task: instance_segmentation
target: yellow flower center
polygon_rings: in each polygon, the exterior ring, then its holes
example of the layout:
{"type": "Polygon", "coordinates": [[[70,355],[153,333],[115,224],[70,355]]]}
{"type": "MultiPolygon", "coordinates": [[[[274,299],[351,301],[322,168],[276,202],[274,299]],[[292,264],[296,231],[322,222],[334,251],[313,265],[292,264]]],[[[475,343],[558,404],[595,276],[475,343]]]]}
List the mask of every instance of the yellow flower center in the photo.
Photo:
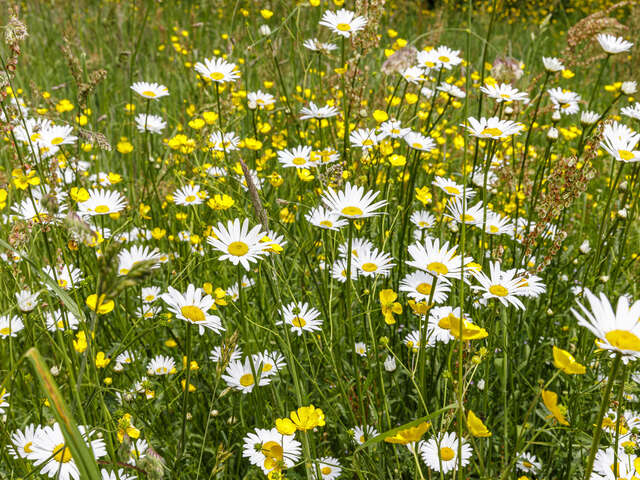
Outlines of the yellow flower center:
{"type": "Polygon", "coordinates": [[[53,450],[54,454],[54,459],[59,463],[67,463],[72,460],[70,449],[66,447],[63,443],[62,443],[55,446],[53,450]]]}
{"type": "Polygon", "coordinates": [[[336,25],[336,28],[340,31],[346,32],[351,30],[351,28],[350,24],[344,23],[340,23],[336,25]]]}
{"type": "Polygon", "coordinates": [[[186,203],[187,202],[194,202],[196,200],[196,196],[194,195],[190,195],[185,198],[186,203]]]}
{"type": "Polygon", "coordinates": [[[307,160],[301,157],[294,157],[292,161],[293,164],[298,166],[305,165],[307,160]]]}
{"type": "Polygon", "coordinates": [[[3,335],[8,335],[12,332],[11,331],[10,327],[5,327],[1,329],[0,330],[0,334],[3,335]]]}
{"type": "Polygon", "coordinates": [[[152,98],[156,97],[156,96],[155,92],[148,90],[142,92],[142,95],[146,97],[150,97],[152,98]]]}
{"type": "Polygon", "coordinates": [[[248,253],[249,249],[248,245],[246,243],[239,241],[235,241],[237,242],[233,242],[228,246],[228,250],[229,254],[233,255],[238,257],[246,255],[248,253]]]}
{"type": "Polygon", "coordinates": [[[634,159],[635,158],[634,154],[630,151],[626,150],[618,150],[618,153],[620,157],[623,161],[629,161],[634,159]]]}
{"type": "Polygon", "coordinates": [[[220,72],[213,72],[210,74],[210,78],[213,80],[221,80],[224,78],[224,74],[220,72]]]}
{"type": "Polygon", "coordinates": [[[496,233],[500,230],[499,229],[497,226],[493,225],[490,226],[489,227],[489,232],[492,233],[496,233]]]}
{"type": "Polygon", "coordinates": [[[342,214],[343,214],[347,216],[355,216],[362,215],[363,211],[358,207],[354,206],[347,206],[342,209],[342,214]]]}
{"type": "Polygon", "coordinates": [[[610,344],[616,348],[623,350],[640,351],[640,338],[631,332],[624,330],[613,330],[606,333],[605,338],[610,344]]]}
{"type": "Polygon", "coordinates": [[[156,369],[156,373],[159,374],[167,373],[168,371],[166,367],[159,367],[156,369]]]}
{"type": "Polygon", "coordinates": [[[423,295],[431,295],[432,285],[427,283],[420,283],[416,288],[417,292],[423,295]]]}
{"type": "Polygon", "coordinates": [[[155,295],[148,295],[145,297],[145,301],[149,302],[153,301],[155,297],[153,296],[155,295]]]}
{"type": "Polygon", "coordinates": [[[99,205],[95,208],[95,212],[101,214],[108,213],[110,210],[109,206],[105,205],[99,205]]]}
{"type": "Polygon", "coordinates": [[[449,57],[445,56],[439,56],[438,58],[441,62],[445,63],[450,61],[449,57]]]}
{"type": "Polygon", "coordinates": [[[239,380],[239,383],[244,387],[248,387],[254,384],[254,378],[252,374],[251,373],[247,373],[247,374],[242,375],[239,380]]]}
{"type": "Polygon", "coordinates": [[[501,136],[503,132],[499,129],[494,127],[492,128],[486,128],[482,130],[481,134],[483,135],[487,135],[495,137],[501,136]]]}
{"type": "Polygon", "coordinates": [[[302,317],[296,316],[292,319],[291,323],[296,327],[303,327],[305,326],[307,322],[302,317]]]}
{"type": "Polygon", "coordinates": [[[28,442],[28,443],[24,445],[23,450],[25,453],[29,453],[33,452],[32,446],[32,442],[28,442]]]}
{"type": "Polygon", "coordinates": [[[427,265],[427,270],[434,272],[438,274],[445,275],[449,272],[447,266],[440,262],[433,262],[427,265]]]}
{"type": "Polygon", "coordinates": [[[273,369],[273,365],[268,363],[263,363],[262,370],[262,372],[268,372],[272,370],[273,369]]]}
{"type": "Polygon", "coordinates": [[[331,221],[327,220],[324,220],[320,222],[320,225],[330,228],[334,227],[333,226],[333,223],[331,221]]]}
{"type": "Polygon", "coordinates": [[[181,307],[181,314],[186,318],[192,322],[196,323],[197,322],[201,322],[205,320],[205,313],[198,307],[191,305],[187,306],[181,307]]]}
{"type": "Polygon", "coordinates": [[[379,267],[375,264],[370,262],[366,263],[364,263],[361,268],[365,271],[368,272],[375,272],[378,268],[379,267]]]}
{"type": "Polygon", "coordinates": [[[444,189],[447,193],[454,195],[458,195],[461,193],[459,189],[455,187],[451,186],[445,186],[444,189]]]}
{"type": "Polygon", "coordinates": [[[419,149],[423,148],[422,144],[418,143],[419,142],[414,142],[412,145],[413,148],[419,149]]]}
{"type": "Polygon", "coordinates": [[[61,144],[63,142],[63,138],[61,137],[56,137],[51,140],[51,144],[56,145],[61,144]]]}
{"type": "Polygon", "coordinates": [[[500,97],[505,99],[509,99],[511,98],[510,95],[503,93],[504,94],[500,94],[500,97]]]}
{"type": "Polygon", "coordinates": [[[503,297],[508,296],[509,292],[506,288],[500,285],[492,285],[489,289],[490,293],[496,296],[503,297]]]}
{"type": "Polygon", "coordinates": [[[530,462],[526,461],[523,461],[523,466],[527,468],[531,468],[533,466],[530,462]]]}
{"type": "Polygon", "coordinates": [[[472,222],[476,219],[471,215],[467,214],[464,214],[461,219],[463,219],[461,220],[467,223],[472,222]]]}
{"type": "Polygon", "coordinates": [[[321,472],[323,475],[327,475],[331,473],[331,468],[327,466],[325,466],[321,468],[321,472]]]}
{"type": "Polygon", "coordinates": [[[128,274],[129,270],[130,269],[125,268],[121,268],[123,269],[120,269],[119,273],[122,275],[124,275],[128,274]]]}
{"type": "Polygon", "coordinates": [[[455,456],[455,451],[448,447],[442,447],[439,452],[440,456],[440,458],[444,461],[448,461],[452,460],[455,456]]]}
{"type": "Polygon", "coordinates": [[[58,284],[61,288],[65,288],[67,286],[68,282],[64,279],[58,279],[58,284]]]}

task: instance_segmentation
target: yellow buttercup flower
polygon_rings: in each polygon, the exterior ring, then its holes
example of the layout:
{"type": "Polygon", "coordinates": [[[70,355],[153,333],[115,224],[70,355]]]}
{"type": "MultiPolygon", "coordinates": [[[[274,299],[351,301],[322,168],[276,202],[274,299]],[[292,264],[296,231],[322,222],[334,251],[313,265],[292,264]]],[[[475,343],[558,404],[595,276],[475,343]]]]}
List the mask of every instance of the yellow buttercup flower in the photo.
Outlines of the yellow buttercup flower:
{"type": "Polygon", "coordinates": [[[305,407],[300,407],[296,412],[291,412],[290,416],[291,420],[295,425],[298,430],[304,431],[312,429],[316,427],[325,425],[324,414],[321,409],[316,408],[312,405],[305,407]]]}
{"type": "Polygon", "coordinates": [[[585,374],[586,370],[585,366],[577,362],[573,356],[569,352],[559,348],[553,345],[553,353],[554,363],[555,367],[567,374],[585,374]]]}
{"type": "Polygon", "coordinates": [[[467,425],[471,434],[475,437],[490,437],[492,434],[487,428],[484,424],[481,419],[477,417],[473,411],[469,410],[467,417],[467,425]]]}
{"type": "Polygon", "coordinates": [[[543,402],[546,408],[550,411],[552,415],[560,424],[565,426],[569,426],[569,423],[566,419],[565,414],[566,408],[562,406],[558,405],[558,397],[555,392],[543,390],[542,395],[543,402]]]}
{"type": "Polygon", "coordinates": [[[275,421],[276,428],[280,434],[285,435],[292,435],[297,430],[296,426],[293,421],[288,418],[280,418],[275,421]]]}
{"type": "Polygon", "coordinates": [[[106,295],[102,294],[98,300],[97,294],[93,294],[86,298],[86,305],[92,310],[101,315],[111,312],[114,308],[115,305],[113,300],[109,299],[106,299],[106,295]]]}
{"type": "Polygon", "coordinates": [[[418,442],[422,437],[426,431],[430,428],[431,424],[428,422],[423,422],[415,426],[401,430],[394,435],[390,436],[384,438],[384,441],[388,443],[405,445],[409,443],[418,442]]]}
{"type": "Polygon", "coordinates": [[[402,314],[402,305],[395,301],[398,297],[397,293],[390,289],[384,289],[379,292],[379,296],[380,302],[382,306],[382,312],[384,316],[385,323],[392,326],[396,321],[393,314],[402,314]]]}

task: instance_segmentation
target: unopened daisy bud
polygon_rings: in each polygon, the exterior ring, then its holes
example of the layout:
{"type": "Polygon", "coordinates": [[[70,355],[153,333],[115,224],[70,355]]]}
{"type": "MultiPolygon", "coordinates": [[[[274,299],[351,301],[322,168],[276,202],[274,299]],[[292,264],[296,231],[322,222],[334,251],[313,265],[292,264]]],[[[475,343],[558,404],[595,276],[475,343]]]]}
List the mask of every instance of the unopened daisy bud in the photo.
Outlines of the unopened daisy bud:
{"type": "Polygon", "coordinates": [[[542,59],[545,69],[549,72],[558,72],[564,69],[564,67],[562,63],[559,59],[552,57],[543,57],[542,59]]]}
{"type": "Polygon", "coordinates": [[[628,215],[627,209],[625,208],[618,210],[617,215],[620,219],[626,219],[628,215]]]}
{"type": "Polygon", "coordinates": [[[550,127],[547,133],[547,138],[550,140],[557,140],[559,134],[558,130],[554,127],[550,127]]]}
{"type": "Polygon", "coordinates": [[[504,113],[508,115],[512,114],[513,112],[513,108],[509,106],[508,106],[504,108],[504,113]]]}
{"type": "Polygon", "coordinates": [[[593,124],[599,119],[600,115],[595,112],[586,110],[588,111],[582,111],[580,120],[581,124],[586,125],[591,125],[593,124]]]}
{"type": "Polygon", "coordinates": [[[546,312],[548,316],[552,316],[554,314],[553,310],[549,308],[546,312]]]}
{"type": "Polygon", "coordinates": [[[621,87],[621,91],[626,95],[632,95],[636,93],[637,91],[637,83],[634,81],[626,81],[622,83],[621,87]]]}
{"type": "Polygon", "coordinates": [[[618,189],[622,192],[623,192],[627,191],[628,185],[627,181],[624,181],[619,184],[618,189]]]}
{"type": "Polygon", "coordinates": [[[192,414],[189,412],[186,413],[186,418],[187,420],[191,420],[192,418],[192,414]]]}
{"type": "Polygon", "coordinates": [[[455,222],[449,222],[448,224],[448,228],[453,232],[455,233],[459,231],[458,224],[455,222]]]}
{"type": "Polygon", "coordinates": [[[559,111],[554,111],[552,115],[552,120],[554,123],[560,121],[561,117],[561,115],[559,111]]]}
{"type": "Polygon", "coordinates": [[[267,36],[271,34],[271,30],[269,26],[265,24],[266,25],[261,25],[259,29],[259,33],[264,36],[267,36]]]}
{"type": "Polygon", "coordinates": [[[215,417],[219,415],[219,411],[216,409],[212,409],[214,410],[211,410],[209,414],[211,417],[215,417]]]}
{"type": "Polygon", "coordinates": [[[227,420],[227,423],[230,425],[234,424],[236,422],[236,418],[234,416],[230,416],[227,420]]]}
{"type": "Polygon", "coordinates": [[[480,379],[477,384],[477,388],[482,391],[485,387],[485,381],[484,379],[480,379]]]}
{"type": "Polygon", "coordinates": [[[591,251],[591,246],[590,248],[589,240],[584,240],[586,241],[583,241],[579,248],[579,250],[581,253],[586,255],[587,254],[591,251]]]}
{"type": "Polygon", "coordinates": [[[58,367],[54,365],[54,366],[51,367],[50,370],[51,375],[55,377],[55,376],[59,375],[60,371],[59,367],[58,367]]]}
{"type": "Polygon", "coordinates": [[[609,276],[607,275],[603,275],[599,277],[599,281],[602,283],[607,283],[609,279],[609,276]]]}
{"type": "Polygon", "coordinates": [[[568,275],[564,274],[560,276],[561,281],[566,282],[568,281],[568,275]]]}
{"type": "Polygon", "coordinates": [[[394,357],[390,355],[388,355],[384,362],[384,367],[386,371],[391,372],[395,370],[396,368],[396,361],[394,357]]]}

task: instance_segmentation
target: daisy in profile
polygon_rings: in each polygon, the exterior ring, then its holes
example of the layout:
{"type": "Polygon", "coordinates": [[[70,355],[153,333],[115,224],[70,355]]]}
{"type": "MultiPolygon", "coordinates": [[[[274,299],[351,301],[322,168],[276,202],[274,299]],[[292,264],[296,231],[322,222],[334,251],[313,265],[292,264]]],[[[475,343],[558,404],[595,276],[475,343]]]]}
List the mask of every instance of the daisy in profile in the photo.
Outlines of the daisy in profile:
{"type": "Polygon", "coordinates": [[[186,185],[176,191],[172,194],[175,205],[188,206],[200,205],[207,199],[208,195],[206,191],[200,189],[200,185],[186,185]]]}
{"type": "Polygon", "coordinates": [[[461,463],[458,457],[458,447],[460,441],[454,432],[441,434],[427,441],[421,443],[420,448],[420,453],[423,460],[428,467],[436,472],[447,473],[457,469],[460,462],[462,466],[466,466],[470,461],[473,452],[471,447],[463,438],[461,453],[461,463]]]}
{"type": "Polygon", "coordinates": [[[579,102],[581,99],[580,95],[574,92],[567,90],[557,87],[559,88],[553,88],[548,90],[548,93],[556,111],[557,111],[564,115],[570,115],[579,112],[579,102]]]}
{"type": "Polygon", "coordinates": [[[449,243],[445,242],[441,247],[439,239],[434,239],[426,238],[424,243],[415,243],[409,246],[408,251],[412,259],[407,261],[407,265],[427,272],[435,276],[449,278],[460,278],[462,265],[466,265],[474,260],[470,257],[463,257],[456,255],[457,246],[449,247],[449,243]]]}
{"type": "Polygon", "coordinates": [[[321,480],[334,480],[338,478],[341,474],[342,470],[340,463],[337,458],[331,457],[323,457],[318,459],[316,463],[316,468],[319,473],[321,480]]]}
{"type": "Polygon", "coordinates": [[[102,480],[136,480],[137,476],[133,475],[126,474],[124,469],[121,468],[116,471],[110,471],[106,469],[102,468],[101,473],[102,480]]]}
{"type": "Polygon", "coordinates": [[[380,130],[382,134],[386,137],[395,138],[393,139],[402,138],[412,130],[409,128],[403,128],[401,122],[398,120],[389,120],[380,124],[380,130]]]}
{"type": "Polygon", "coordinates": [[[374,146],[378,145],[383,138],[382,135],[376,133],[375,129],[368,129],[363,128],[352,131],[349,138],[351,145],[355,147],[361,148],[366,151],[370,150],[374,146]]]}
{"type": "Polygon", "coordinates": [[[16,337],[19,332],[24,329],[24,325],[21,319],[16,316],[11,316],[5,315],[0,317],[0,338],[4,339],[10,337],[16,337]]]}
{"type": "Polygon", "coordinates": [[[143,303],[151,303],[155,301],[160,297],[161,291],[160,287],[151,286],[153,287],[143,287],[141,290],[141,299],[143,303]]]}
{"type": "Polygon", "coordinates": [[[481,271],[471,270],[472,274],[481,285],[471,287],[473,290],[481,292],[483,299],[489,299],[494,298],[499,300],[503,305],[507,306],[510,304],[514,306],[518,309],[525,309],[524,305],[518,297],[524,295],[524,291],[521,285],[522,279],[516,275],[513,270],[505,272],[501,271],[499,262],[491,262],[490,267],[490,275],[488,276],[481,271]]]}
{"type": "Polygon", "coordinates": [[[251,356],[252,362],[254,363],[256,374],[268,377],[276,374],[286,366],[286,362],[285,358],[281,353],[276,351],[272,352],[266,350],[251,356]]]}
{"type": "Polygon", "coordinates": [[[166,128],[167,124],[160,116],[148,114],[140,114],[135,117],[136,127],[140,132],[148,132],[154,134],[160,134],[166,128]]]}
{"type": "Polygon", "coordinates": [[[41,292],[32,293],[28,287],[15,293],[16,301],[19,311],[27,313],[33,311],[38,305],[38,298],[41,292]]]}
{"type": "Polygon", "coordinates": [[[267,375],[259,375],[259,380],[256,379],[254,375],[255,367],[249,358],[247,358],[243,361],[239,360],[230,361],[225,371],[221,378],[226,382],[228,386],[245,394],[250,393],[258,382],[259,386],[267,385],[271,382],[271,378],[267,375]]]}
{"type": "Polygon", "coordinates": [[[169,92],[166,86],[157,83],[139,82],[135,82],[131,87],[131,89],[144,98],[152,100],[158,100],[158,99],[169,95],[169,92]]]}
{"type": "Polygon", "coordinates": [[[146,368],[149,375],[154,375],[159,376],[173,374],[177,373],[175,361],[170,357],[161,355],[157,355],[149,361],[146,368]]]}
{"type": "Polygon", "coordinates": [[[439,304],[443,303],[447,300],[450,289],[449,281],[444,278],[439,279],[437,282],[433,282],[435,277],[431,274],[423,271],[416,271],[416,272],[408,274],[402,279],[399,286],[399,290],[407,293],[408,297],[413,298],[416,302],[427,301],[431,298],[433,303],[439,304]]]}
{"type": "Polygon", "coordinates": [[[224,151],[228,152],[236,150],[239,148],[240,138],[233,132],[226,132],[224,133],[217,131],[210,134],[209,141],[213,150],[222,152],[224,151]]]}
{"type": "Polygon", "coordinates": [[[415,225],[417,229],[422,230],[426,230],[432,228],[436,223],[436,217],[425,210],[421,210],[419,211],[415,211],[411,214],[410,221],[415,225]]]}
{"type": "MultiPolygon", "coordinates": [[[[83,276],[82,271],[77,268],[72,264],[59,266],[54,270],[51,266],[47,265],[42,269],[43,273],[49,277],[58,284],[58,286],[64,290],[68,290],[76,287],[79,283],[83,281],[83,276]]],[[[52,288],[46,284],[47,288],[50,289],[52,288]]]]}
{"type": "Polygon", "coordinates": [[[416,84],[422,83],[425,79],[425,72],[421,66],[412,66],[403,70],[401,73],[402,76],[408,83],[418,85],[416,84]]]}
{"type": "Polygon", "coordinates": [[[386,201],[373,202],[380,192],[368,191],[365,194],[365,188],[353,185],[348,181],[343,190],[337,192],[330,187],[322,198],[323,203],[332,211],[347,219],[354,219],[365,218],[381,214],[377,210],[386,205],[386,201]]]}
{"type": "Polygon", "coordinates": [[[354,348],[356,354],[362,357],[366,357],[367,355],[367,348],[365,343],[363,342],[356,342],[354,348]]]}
{"type": "Polygon", "coordinates": [[[311,157],[312,147],[308,146],[299,146],[292,149],[281,150],[277,152],[278,159],[281,165],[286,168],[292,167],[297,169],[308,168],[313,165],[310,159],[311,157]]]}
{"type": "Polygon", "coordinates": [[[628,106],[621,109],[621,114],[633,119],[638,120],[640,120],[640,102],[636,102],[632,105],[628,106]]]}
{"type": "Polygon", "coordinates": [[[104,215],[121,212],[126,207],[127,203],[125,197],[118,191],[99,189],[88,189],[89,199],[78,204],[78,210],[79,214],[89,216],[104,215]]]}
{"type": "Polygon", "coordinates": [[[333,32],[346,38],[349,38],[365,27],[367,23],[367,19],[361,16],[357,16],[354,12],[345,9],[341,9],[336,12],[326,11],[319,22],[319,24],[330,28],[333,32]]]}
{"type": "Polygon", "coordinates": [[[120,365],[121,370],[124,365],[130,365],[136,360],[135,355],[131,352],[127,350],[126,350],[122,352],[116,357],[116,365],[120,365]]]}
{"type": "Polygon", "coordinates": [[[320,42],[317,38],[311,38],[313,39],[308,39],[304,41],[303,46],[309,50],[317,52],[327,53],[332,51],[337,50],[338,46],[336,44],[320,42]]]}
{"type": "Polygon", "coordinates": [[[148,268],[153,269],[159,267],[160,257],[160,252],[156,249],[151,249],[147,246],[141,246],[135,245],[129,249],[125,249],[120,252],[118,256],[119,263],[118,270],[118,275],[122,276],[127,274],[137,265],[144,262],[148,262],[148,268]]]}
{"type": "Polygon", "coordinates": [[[481,201],[472,206],[466,205],[466,201],[460,197],[456,197],[447,203],[447,212],[444,216],[452,219],[458,223],[462,223],[482,226],[484,215],[483,205],[481,201]]]}
{"type": "Polygon", "coordinates": [[[328,210],[321,206],[319,206],[309,211],[305,216],[308,222],[317,227],[329,230],[338,231],[349,223],[345,220],[340,218],[339,214],[328,210]]]}
{"type": "Polygon", "coordinates": [[[302,120],[313,119],[311,118],[319,119],[330,118],[338,115],[340,113],[336,107],[330,105],[326,105],[322,107],[318,107],[314,102],[309,102],[309,107],[303,107],[300,111],[301,114],[300,119],[302,120]]]}
{"type": "Polygon", "coordinates": [[[524,452],[519,455],[516,465],[516,468],[521,471],[525,472],[527,474],[537,475],[541,469],[541,465],[536,456],[527,452],[524,452]]]}
{"type": "Polygon", "coordinates": [[[479,89],[490,98],[494,99],[498,103],[516,101],[526,101],[530,100],[526,92],[521,92],[517,89],[511,86],[510,84],[503,83],[501,84],[486,84],[479,89]]]}
{"type": "MultiPolygon", "coordinates": [[[[334,279],[342,283],[346,283],[348,273],[347,268],[347,259],[337,259],[331,268],[331,274],[334,279]]],[[[355,259],[352,259],[352,266],[350,274],[352,280],[356,280],[358,277],[358,271],[353,264],[355,259]]]]}
{"type": "Polygon", "coordinates": [[[564,70],[564,66],[561,61],[557,58],[553,57],[544,57],[543,55],[542,59],[544,67],[546,71],[552,73],[559,72],[564,70]]]}
{"type": "Polygon", "coordinates": [[[495,212],[488,210],[485,222],[481,221],[475,225],[480,228],[484,228],[485,232],[492,235],[498,235],[505,234],[510,236],[513,235],[514,227],[511,219],[507,217],[503,217],[495,212]]]}
{"type": "Polygon", "coordinates": [[[368,425],[363,426],[357,426],[353,428],[353,439],[358,445],[362,445],[368,440],[377,436],[379,433],[375,427],[368,425]]]}
{"type": "Polygon", "coordinates": [[[433,55],[437,61],[436,67],[441,68],[449,70],[463,62],[460,56],[460,52],[456,50],[453,50],[446,46],[440,46],[434,50],[433,55]]]}
{"type": "Polygon", "coordinates": [[[506,138],[512,135],[517,134],[525,127],[521,124],[510,120],[502,120],[497,117],[486,118],[482,116],[479,120],[469,116],[468,121],[468,125],[464,125],[469,131],[472,136],[487,139],[497,139],[506,138]]]}
{"type": "Polygon", "coordinates": [[[370,250],[366,250],[356,257],[354,264],[358,270],[358,273],[364,277],[374,277],[379,275],[386,278],[395,264],[391,255],[379,251],[375,248],[370,250]]]}
{"type": "Polygon", "coordinates": [[[597,35],[596,39],[602,48],[605,52],[611,55],[620,53],[625,52],[629,50],[633,47],[633,43],[625,40],[624,38],[615,36],[610,34],[604,34],[602,33],[597,35]]]}
{"type": "Polygon", "coordinates": [[[296,303],[294,302],[282,308],[282,312],[283,320],[276,321],[276,325],[288,325],[293,332],[297,333],[298,337],[304,332],[319,331],[323,322],[320,318],[320,313],[317,309],[310,307],[306,302],[302,303],[296,303]]]}
{"type": "MultiPolygon", "coordinates": [[[[364,252],[371,250],[375,248],[372,242],[367,239],[363,238],[354,238],[352,241],[352,246],[351,255],[356,258],[364,254],[364,252]]],[[[348,241],[339,245],[338,249],[340,257],[347,258],[348,256],[348,241]]]]}
{"type": "Polygon", "coordinates": [[[260,241],[265,235],[260,226],[256,226],[249,230],[249,220],[245,219],[241,224],[239,218],[232,221],[228,221],[226,226],[222,223],[218,223],[217,227],[213,227],[214,237],[208,237],[207,242],[217,250],[223,253],[218,259],[221,260],[228,260],[235,265],[241,264],[248,272],[250,263],[256,262],[267,253],[268,245],[260,241]]]}
{"type": "Polygon", "coordinates": [[[615,122],[606,124],[603,130],[603,139],[600,146],[604,149],[618,161],[627,162],[635,162],[640,161],[640,151],[635,150],[640,139],[640,135],[625,125],[615,122]]]}
{"type": "Polygon", "coordinates": [[[231,300],[235,302],[239,299],[240,290],[242,287],[243,291],[250,288],[255,285],[255,280],[251,279],[245,275],[244,275],[240,283],[236,282],[227,289],[224,293],[231,298],[231,300]]]}
{"type": "Polygon", "coordinates": [[[2,388],[2,390],[0,390],[0,414],[3,414],[5,409],[9,406],[8,399],[10,395],[5,388],[2,388]]]}
{"type": "Polygon", "coordinates": [[[54,311],[45,313],[44,317],[47,330],[52,331],[60,330],[62,331],[67,329],[76,330],[79,324],[79,319],[75,315],[70,312],[65,311],[64,313],[60,310],[54,310],[54,311]]]}
{"type": "Polygon", "coordinates": [[[435,187],[436,186],[447,194],[453,197],[460,198],[464,197],[469,198],[473,197],[476,193],[473,189],[469,188],[464,189],[464,186],[457,183],[452,180],[442,177],[436,176],[432,183],[435,187]]]}
{"type": "Polygon", "coordinates": [[[217,333],[224,331],[219,317],[207,313],[215,303],[214,299],[209,295],[205,294],[203,289],[197,288],[191,283],[184,294],[170,286],[168,288],[168,293],[163,294],[161,298],[167,304],[170,311],[176,315],[176,318],[186,321],[198,326],[200,335],[204,334],[206,328],[217,333]]]}
{"type": "Polygon", "coordinates": [[[241,348],[236,345],[232,347],[226,345],[221,346],[215,346],[210,352],[209,359],[215,363],[220,362],[227,358],[230,361],[240,360],[242,356],[242,352],[241,348]]]}
{"type": "Polygon", "coordinates": [[[29,424],[22,430],[17,430],[11,433],[10,437],[11,443],[8,447],[9,453],[15,458],[27,458],[29,454],[33,452],[33,442],[39,434],[41,430],[40,425],[29,424]]]}
{"type": "Polygon", "coordinates": [[[247,93],[247,99],[248,105],[250,109],[263,109],[275,103],[275,97],[272,95],[259,90],[256,92],[251,92],[247,93]]]}
{"type": "MultiPolygon", "coordinates": [[[[80,472],[72,456],[70,448],[66,446],[66,442],[60,426],[57,422],[52,426],[46,426],[41,428],[31,447],[31,452],[27,454],[27,458],[33,461],[35,466],[40,468],[40,474],[61,480],[80,479],[80,472]]],[[[77,426],[87,446],[96,460],[107,455],[104,439],[91,439],[94,433],[84,426],[77,426]]]]}
{"type": "Polygon", "coordinates": [[[240,76],[236,65],[233,63],[228,62],[222,58],[215,57],[210,59],[205,59],[204,62],[199,62],[195,64],[194,68],[202,77],[210,80],[216,83],[224,83],[233,82],[240,76]]]}
{"type": "Polygon", "coordinates": [[[418,151],[427,152],[435,148],[435,144],[434,140],[417,132],[409,131],[403,138],[409,147],[413,149],[418,151]]]}
{"type": "Polygon", "coordinates": [[[443,82],[435,89],[442,92],[452,97],[459,99],[464,99],[466,96],[466,92],[460,88],[453,84],[449,83],[443,82]]]}
{"type": "Polygon", "coordinates": [[[414,353],[418,353],[418,351],[422,348],[426,349],[434,346],[435,342],[433,336],[429,335],[429,332],[426,332],[426,338],[423,339],[419,330],[413,330],[406,335],[403,341],[404,345],[414,353]]]}
{"type": "Polygon", "coordinates": [[[640,306],[640,301],[630,304],[628,298],[624,295],[619,297],[615,313],[606,295],[602,293],[598,296],[594,295],[589,289],[584,289],[584,296],[590,305],[591,309],[587,309],[582,303],[578,302],[579,311],[572,307],[571,311],[578,321],[578,325],[582,326],[590,330],[597,338],[596,344],[602,349],[621,354],[624,362],[640,358],[640,306]]]}
{"type": "Polygon", "coordinates": [[[637,458],[635,454],[626,453],[624,448],[619,448],[617,454],[612,446],[607,448],[598,450],[593,466],[593,473],[590,478],[594,480],[620,480],[637,478],[640,472],[636,470],[637,458]],[[617,475],[614,476],[614,470],[617,465],[617,475]]]}
{"type": "Polygon", "coordinates": [[[266,475],[274,470],[278,471],[291,468],[300,460],[302,450],[300,442],[296,441],[294,435],[283,435],[275,428],[268,430],[259,428],[252,432],[248,433],[244,439],[243,450],[242,456],[248,459],[252,465],[259,467],[266,475]]]}

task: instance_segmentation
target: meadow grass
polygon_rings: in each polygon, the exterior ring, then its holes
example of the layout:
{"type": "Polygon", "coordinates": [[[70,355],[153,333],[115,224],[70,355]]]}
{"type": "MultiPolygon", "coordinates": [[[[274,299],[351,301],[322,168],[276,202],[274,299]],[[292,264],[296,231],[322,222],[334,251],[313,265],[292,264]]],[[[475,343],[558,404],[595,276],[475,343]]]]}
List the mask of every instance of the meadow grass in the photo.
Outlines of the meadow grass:
{"type": "Polygon", "coordinates": [[[640,105],[637,101],[639,6],[629,1],[534,2],[357,0],[144,2],[35,2],[2,6],[4,42],[0,48],[0,210],[0,291],[0,478],[119,479],[401,479],[632,479],[640,477],[640,417],[636,365],[640,352],[638,193],[640,189],[640,105]]]}

